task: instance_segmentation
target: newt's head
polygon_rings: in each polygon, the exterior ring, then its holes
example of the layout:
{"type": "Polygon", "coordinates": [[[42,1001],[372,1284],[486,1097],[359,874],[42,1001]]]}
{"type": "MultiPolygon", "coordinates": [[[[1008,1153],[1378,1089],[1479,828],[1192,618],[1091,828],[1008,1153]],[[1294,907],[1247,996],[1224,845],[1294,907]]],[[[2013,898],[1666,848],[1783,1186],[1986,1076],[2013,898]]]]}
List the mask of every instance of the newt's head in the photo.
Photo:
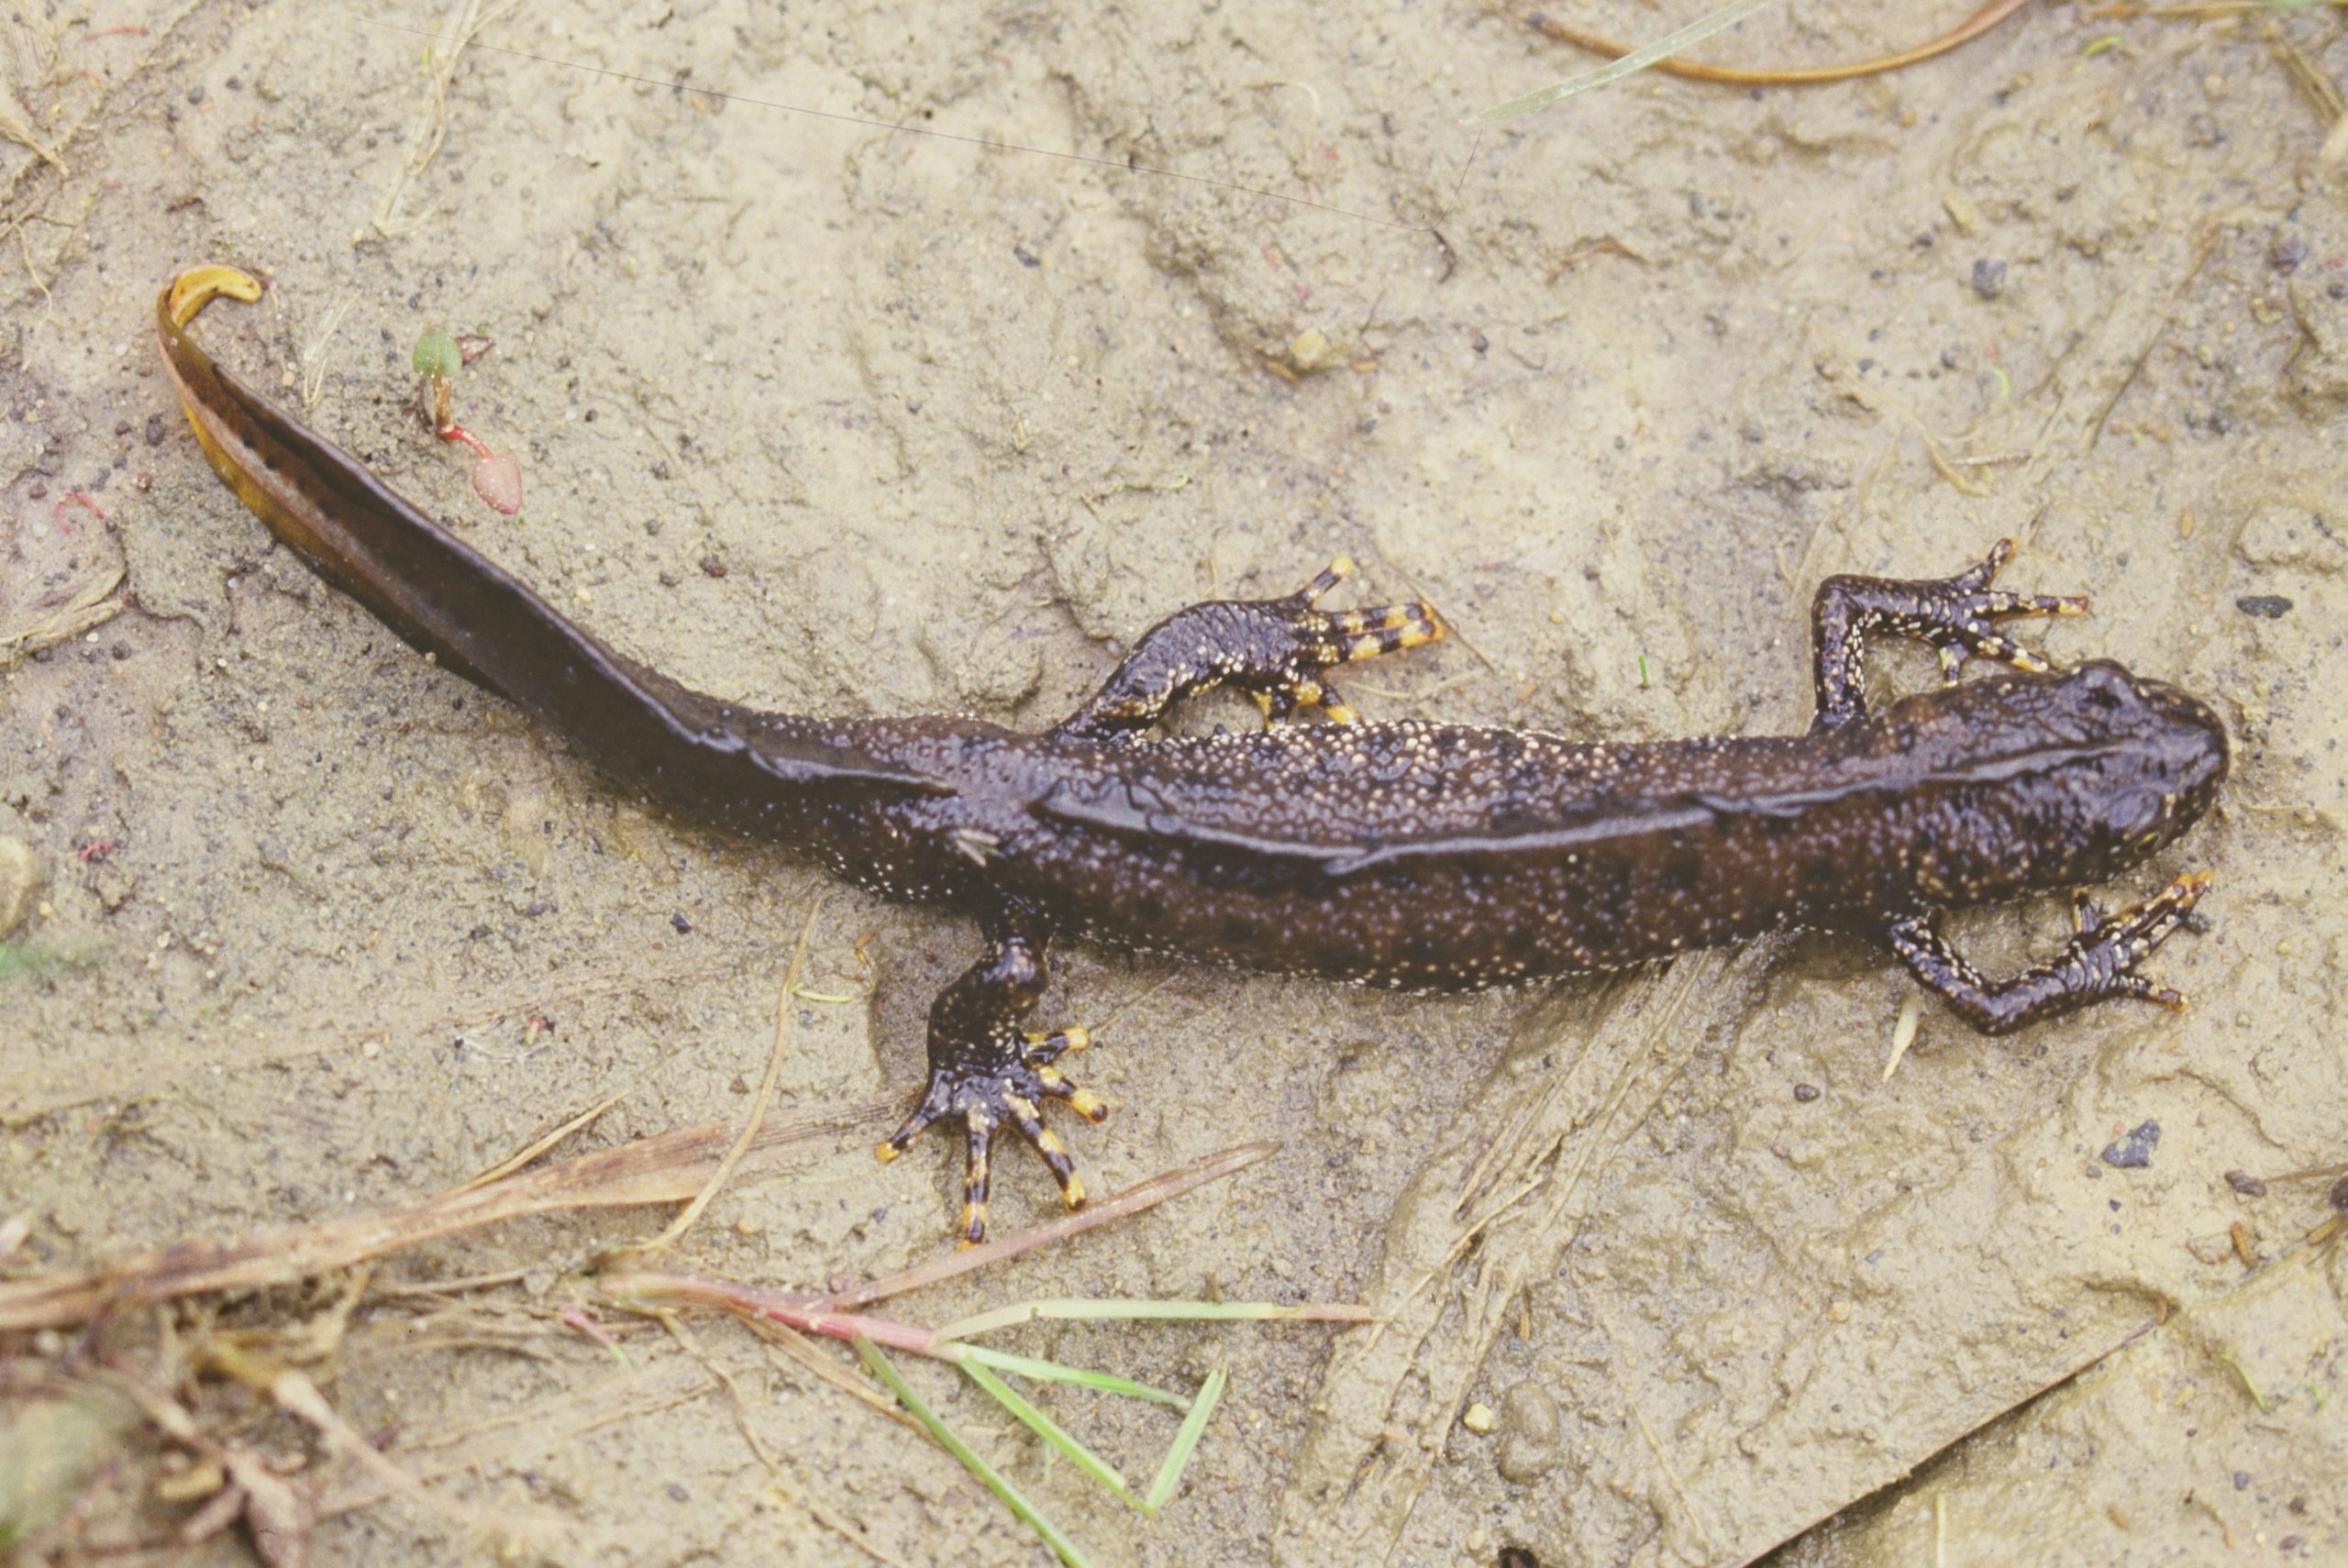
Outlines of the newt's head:
{"type": "Polygon", "coordinates": [[[2054,676],[2045,690],[2045,718],[2077,744],[2077,751],[2049,780],[2061,784],[2063,828],[2076,849],[2069,871],[2078,880],[2100,879],[2138,864],[2177,838],[2206,813],[2228,771],[2231,752],[2224,726],[2208,704],[2166,683],[2135,675],[2113,661],[2095,659],[2054,676]]]}
{"type": "Polygon", "coordinates": [[[1918,893],[1943,907],[2000,900],[2037,891],[2063,890],[2117,878],[2174,841],[2206,813],[2228,770],[2229,746],[2223,725],[2208,705],[2165,683],[2135,676],[2117,663],[2099,659],[2060,671],[2005,673],[1906,699],[1885,715],[1904,739],[1911,776],[1920,765],[1935,779],[1954,786],[1915,860],[1918,893]]]}

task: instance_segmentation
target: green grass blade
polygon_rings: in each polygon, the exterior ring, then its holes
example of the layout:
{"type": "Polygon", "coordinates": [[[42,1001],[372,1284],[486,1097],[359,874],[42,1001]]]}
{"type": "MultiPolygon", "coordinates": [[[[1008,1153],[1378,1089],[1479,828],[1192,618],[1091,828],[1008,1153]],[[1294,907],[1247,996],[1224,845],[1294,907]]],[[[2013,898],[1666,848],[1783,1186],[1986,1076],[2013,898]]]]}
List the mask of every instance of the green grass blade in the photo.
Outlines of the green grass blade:
{"type": "Polygon", "coordinates": [[[1190,1401],[1174,1393],[1113,1375],[1022,1355],[976,1344],[957,1344],[947,1347],[958,1364],[981,1363],[991,1369],[1045,1381],[1074,1385],[1102,1392],[1144,1399],[1176,1408],[1184,1408],[1190,1401]]]}
{"type": "Polygon", "coordinates": [[[1154,1517],[1172,1496],[1188,1463],[1201,1441],[1206,1424],[1226,1384],[1226,1371],[1219,1367],[1210,1374],[1185,1418],[1142,1504],[1145,1514],[1154,1517]]]}
{"type": "Polygon", "coordinates": [[[1533,114],[1562,101],[1645,70],[1659,61],[1677,54],[1744,19],[1770,0],[1735,0],[1731,4],[1692,24],[1606,64],[1500,105],[1468,120],[1469,125],[1484,125],[1533,114]]]}
{"type": "Polygon", "coordinates": [[[1069,1320],[1249,1321],[1274,1320],[1323,1321],[1368,1321],[1374,1316],[1364,1309],[1348,1304],[1228,1302],[1113,1298],[1053,1298],[1026,1301],[963,1319],[936,1331],[936,1341],[963,1341],[997,1330],[1042,1320],[1069,1320]]]}
{"type": "Polygon", "coordinates": [[[865,1364],[892,1393],[926,1430],[1047,1542],[1069,1568],[1090,1568],[1089,1561],[1072,1540],[1021,1494],[1015,1486],[985,1461],[931,1409],[870,1340],[859,1337],[853,1342],[865,1364]]]}
{"type": "Polygon", "coordinates": [[[1023,1423],[1095,1480],[1126,1503],[1146,1513],[1152,1511],[1131,1490],[1120,1473],[976,1359],[963,1360],[962,1370],[1023,1423]]]}

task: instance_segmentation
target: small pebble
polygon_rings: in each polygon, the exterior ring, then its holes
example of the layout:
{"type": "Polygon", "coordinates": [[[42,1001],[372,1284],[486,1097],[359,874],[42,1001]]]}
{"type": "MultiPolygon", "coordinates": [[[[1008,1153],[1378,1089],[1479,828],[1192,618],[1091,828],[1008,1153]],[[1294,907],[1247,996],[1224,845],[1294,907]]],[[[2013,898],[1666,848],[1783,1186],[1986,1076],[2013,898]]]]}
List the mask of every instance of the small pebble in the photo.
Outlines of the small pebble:
{"type": "Polygon", "coordinates": [[[1971,283],[1974,290],[1982,299],[1994,299],[2003,292],[2009,265],[2001,259],[1985,258],[1976,261],[1972,270],[1971,283]]]}
{"type": "Polygon", "coordinates": [[[39,858],[28,844],[13,837],[0,837],[0,939],[11,935],[30,912],[42,876],[39,858]]]}
{"type": "Polygon", "coordinates": [[[2246,1197],[2260,1198],[2266,1196],[2267,1190],[2266,1185],[2262,1179],[2240,1170],[2231,1170],[2225,1173],[2225,1179],[2235,1192],[2246,1197]]]}
{"type": "Polygon", "coordinates": [[[1792,1091],[1794,1099],[1799,1102],[1807,1103],[1816,1100],[1820,1096],[1821,1091],[1814,1085],[1800,1083],[1794,1086],[1792,1091]]]}
{"type": "Polygon", "coordinates": [[[2130,1169],[2146,1168],[2151,1165],[2153,1154],[2161,1136],[2161,1128],[2156,1121],[2148,1120],[2120,1139],[2116,1139],[2104,1149],[2100,1156],[2104,1163],[2116,1168],[2130,1169]]]}
{"type": "Polygon", "coordinates": [[[1512,1386],[1503,1397],[1498,1417],[1501,1436],[1495,1459],[1496,1466],[1503,1480],[1524,1485],[1540,1479],[1555,1467],[1560,1456],[1564,1418],[1556,1401],[1542,1385],[1529,1377],[1512,1386]]]}
{"type": "Polygon", "coordinates": [[[1462,1425],[1470,1431],[1480,1435],[1490,1432],[1497,1423],[1495,1412],[1491,1407],[1481,1402],[1474,1402],[1468,1407],[1461,1419],[1462,1425]]]}
{"type": "Polygon", "coordinates": [[[2291,611],[2295,605],[2289,598],[2277,595],[2250,595],[2237,598],[2236,604],[2239,611],[2254,617],[2272,619],[2278,619],[2291,611]]]}

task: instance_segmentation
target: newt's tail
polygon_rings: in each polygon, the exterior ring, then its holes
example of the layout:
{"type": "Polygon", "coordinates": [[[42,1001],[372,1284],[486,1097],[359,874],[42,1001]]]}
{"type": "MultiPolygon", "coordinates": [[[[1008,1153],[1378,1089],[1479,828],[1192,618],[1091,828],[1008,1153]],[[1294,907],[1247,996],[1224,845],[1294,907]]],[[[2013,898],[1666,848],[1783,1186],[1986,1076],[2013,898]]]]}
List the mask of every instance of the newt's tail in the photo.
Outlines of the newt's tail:
{"type": "Polygon", "coordinates": [[[937,782],[876,759],[814,723],[776,719],[753,734],[734,710],[613,653],[500,568],[390,489],[360,462],[216,366],[187,334],[188,322],[215,296],[258,301],[262,285],[239,271],[215,265],[183,272],[158,296],[156,326],[165,364],[212,468],[280,539],[426,656],[545,720],[599,764],[680,806],[725,808],[748,791],[836,783],[888,784],[935,791],[937,782]]]}

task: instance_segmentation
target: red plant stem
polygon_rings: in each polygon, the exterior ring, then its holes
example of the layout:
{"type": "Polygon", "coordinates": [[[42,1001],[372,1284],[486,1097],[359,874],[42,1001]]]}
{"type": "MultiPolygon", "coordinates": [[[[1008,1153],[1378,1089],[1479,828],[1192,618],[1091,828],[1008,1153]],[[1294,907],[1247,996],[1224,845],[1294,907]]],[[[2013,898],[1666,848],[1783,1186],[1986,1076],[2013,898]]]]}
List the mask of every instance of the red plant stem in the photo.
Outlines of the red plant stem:
{"type": "Polygon", "coordinates": [[[468,447],[480,458],[488,458],[495,455],[487,445],[459,424],[452,422],[436,433],[441,439],[460,442],[468,447]]]}
{"type": "Polygon", "coordinates": [[[85,493],[76,491],[68,492],[53,506],[53,518],[68,534],[73,530],[63,513],[68,503],[77,503],[95,515],[101,522],[106,519],[105,512],[85,493]]]}

